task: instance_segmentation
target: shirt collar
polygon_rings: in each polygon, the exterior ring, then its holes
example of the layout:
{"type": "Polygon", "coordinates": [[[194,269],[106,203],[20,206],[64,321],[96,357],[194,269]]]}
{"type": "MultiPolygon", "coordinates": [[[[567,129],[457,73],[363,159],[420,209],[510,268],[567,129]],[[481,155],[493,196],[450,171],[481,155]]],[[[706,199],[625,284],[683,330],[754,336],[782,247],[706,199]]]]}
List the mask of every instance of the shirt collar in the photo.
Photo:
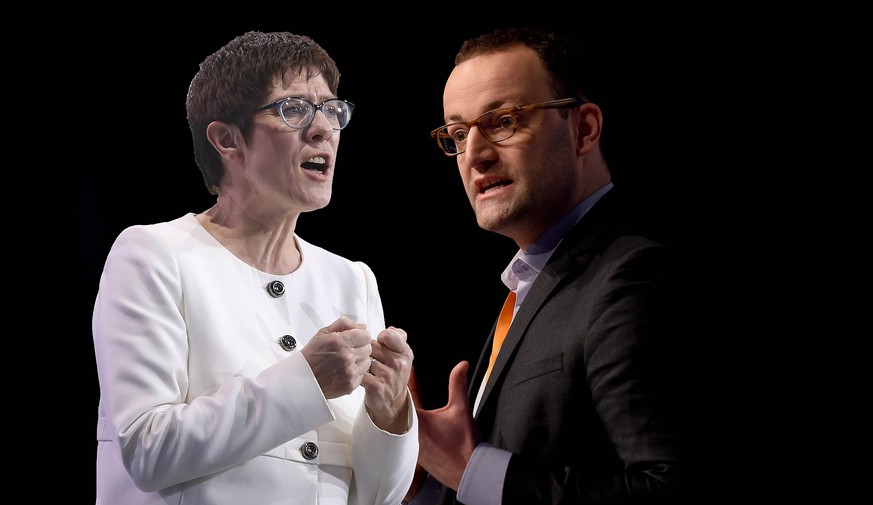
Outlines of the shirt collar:
{"type": "Polygon", "coordinates": [[[527,290],[541,271],[554,251],[569,231],[594,204],[614,186],[611,182],[606,185],[583,200],[560,219],[526,249],[518,251],[501,274],[502,281],[511,290],[516,291],[516,306],[520,305],[527,290]]]}

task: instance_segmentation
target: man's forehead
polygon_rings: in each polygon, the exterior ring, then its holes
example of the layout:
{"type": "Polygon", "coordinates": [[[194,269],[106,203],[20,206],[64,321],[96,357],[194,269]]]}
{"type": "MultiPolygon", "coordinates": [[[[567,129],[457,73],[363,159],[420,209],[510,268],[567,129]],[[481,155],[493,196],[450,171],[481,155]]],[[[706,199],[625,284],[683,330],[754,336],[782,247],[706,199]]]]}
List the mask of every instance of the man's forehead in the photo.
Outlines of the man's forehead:
{"type": "Polygon", "coordinates": [[[526,103],[536,97],[542,96],[544,90],[549,90],[549,85],[541,64],[533,51],[527,50],[528,55],[517,51],[506,51],[484,54],[466,61],[455,68],[447,81],[443,103],[446,122],[454,121],[469,120],[485,112],[498,108],[526,103]]]}

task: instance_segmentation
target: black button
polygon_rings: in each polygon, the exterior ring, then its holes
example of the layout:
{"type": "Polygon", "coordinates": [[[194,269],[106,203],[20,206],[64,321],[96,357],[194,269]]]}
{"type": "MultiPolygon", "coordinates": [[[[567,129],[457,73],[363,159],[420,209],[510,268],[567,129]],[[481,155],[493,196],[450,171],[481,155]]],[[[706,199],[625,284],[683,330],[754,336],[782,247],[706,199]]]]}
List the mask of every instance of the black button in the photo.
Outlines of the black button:
{"type": "Polygon", "coordinates": [[[296,340],[293,336],[289,335],[283,335],[279,340],[279,344],[284,350],[289,352],[294,350],[296,348],[297,344],[296,340]]]}
{"type": "Polygon", "coordinates": [[[311,460],[317,457],[319,453],[319,448],[315,443],[311,442],[307,442],[302,445],[300,449],[303,456],[306,460],[311,460]]]}
{"type": "Polygon", "coordinates": [[[275,298],[281,297],[285,293],[285,289],[284,284],[280,281],[276,280],[271,282],[267,284],[267,290],[270,295],[275,298]]]}

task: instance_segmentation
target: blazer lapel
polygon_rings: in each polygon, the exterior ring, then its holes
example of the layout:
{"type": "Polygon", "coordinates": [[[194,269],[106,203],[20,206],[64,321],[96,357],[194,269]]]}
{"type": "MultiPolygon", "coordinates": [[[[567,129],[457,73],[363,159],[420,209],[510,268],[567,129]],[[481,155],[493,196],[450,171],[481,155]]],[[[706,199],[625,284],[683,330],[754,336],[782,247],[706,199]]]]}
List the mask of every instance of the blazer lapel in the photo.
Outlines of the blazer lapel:
{"type": "MultiPolygon", "coordinates": [[[[489,399],[502,384],[505,370],[514,358],[515,351],[525,337],[528,326],[555,289],[559,287],[562,280],[569,272],[584,268],[591,260],[592,255],[600,241],[615,228],[609,216],[617,214],[613,189],[602,198],[569,232],[553,254],[531,287],[513,320],[480,401],[479,413],[486,411],[489,399]]],[[[469,389],[470,398],[475,398],[487,367],[496,326],[496,319],[488,340],[478,360],[469,389]]]]}

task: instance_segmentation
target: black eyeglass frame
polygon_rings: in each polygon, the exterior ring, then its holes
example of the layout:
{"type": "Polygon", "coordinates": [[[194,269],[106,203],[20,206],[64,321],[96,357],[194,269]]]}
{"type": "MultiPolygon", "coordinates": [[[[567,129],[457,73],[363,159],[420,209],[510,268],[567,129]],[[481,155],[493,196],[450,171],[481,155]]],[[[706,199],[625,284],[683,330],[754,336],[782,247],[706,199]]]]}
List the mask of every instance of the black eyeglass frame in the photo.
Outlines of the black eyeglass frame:
{"type": "Polygon", "coordinates": [[[293,96],[280,99],[276,101],[257,108],[253,113],[256,113],[273,108],[276,110],[277,114],[287,126],[293,129],[302,129],[310,126],[316,114],[320,109],[324,115],[323,106],[329,102],[341,102],[348,107],[348,120],[345,125],[338,128],[331,128],[336,131],[344,129],[350,123],[355,107],[352,102],[334,97],[325,100],[319,104],[315,104],[305,98],[293,96]],[[285,117],[282,105],[290,100],[299,100],[311,106],[312,113],[308,121],[305,125],[295,126],[290,124],[285,117]]]}
{"type": "Polygon", "coordinates": [[[512,130],[507,137],[496,141],[491,139],[486,130],[480,127],[480,131],[485,138],[493,143],[497,143],[502,142],[512,137],[516,131],[517,120],[515,115],[521,112],[539,109],[570,108],[578,106],[588,102],[578,98],[565,98],[543,102],[496,109],[485,112],[473,120],[466,122],[458,122],[446,124],[431,131],[430,136],[436,140],[438,145],[445,155],[452,157],[461,154],[466,151],[450,152],[446,149],[442,139],[449,138],[457,145],[457,143],[448,132],[449,127],[457,125],[463,125],[467,127],[466,131],[469,131],[474,125],[478,127],[481,119],[494,113],[509,114],[513,119],[512,130]]]}

